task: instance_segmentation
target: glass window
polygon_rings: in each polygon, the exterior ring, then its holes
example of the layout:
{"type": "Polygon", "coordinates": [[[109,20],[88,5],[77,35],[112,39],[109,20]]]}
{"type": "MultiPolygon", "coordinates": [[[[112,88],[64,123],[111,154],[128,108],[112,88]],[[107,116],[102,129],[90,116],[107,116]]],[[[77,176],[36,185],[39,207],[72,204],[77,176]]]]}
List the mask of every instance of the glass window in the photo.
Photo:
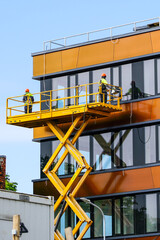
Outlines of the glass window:
{"type": "MultiPolygon", "coordinates": [[[[159,221],[157,212],[159,211],[159,207],[157,204],[157,193],[152,193],[150,194],[140,194],[127,196],[111,199],[104,199],[94,200],[93,203],[100,208],[103,212],[105,219],[105,228],[106,236],[124,235],[143,234],[157,232],[158,230],[157,226],[159,221]]],[[[93,237],[103,237],[103,216],[100,210],[96,207],[85,203],[80,201],[80,205],[86,213],[88,217],[94,221],[94,223],[84,236],[84,238],[90,238],[93,231],[93,237]]],[[[59,227],[64,235],[64,228],[71,225],[73,230],[78,219],[69,207],[67,211],[63,216],[60,223],[59,227]]],[[[85,225],[84,223],[80,228],[80,233],[85,225]]]]}
{"type": "Polygon", "coordinates": [[[160,59],[157,59],[157,89],[158,87],[157,92],[159,95],[160,93],[160,59]]]}
{"type": "MultiPolygon", "coordinates": [[[[98,200],[94,201],[94,204],[101,208],[103,212],[104,213],[106,226],[105,227],[106,236],[112,236],[112,201],[110,199],[106,199],[104,200],[98,200]]],[[[101,212],[95,206],[94,209],[94,237],[102,237],[103,235],[103,217],[101,212]]]]}
{"type": "Polygon", "coordinates": [[[156,162],[156,143],[155,130],[155,126],[148,126],[150,127],[145,127],[145,163],[152,163],[156,162]]]}
{"type": "MultiPolygon", "coordinates": [[[[86,90],[86,86],[81,86],[80,88],[79,86],[78,93],[79,97],[80,95],[79,100],[79,104],[85,104],[86,102],[86,97],[85,94],[86,96],[86,91],[87,89],[87,94],[89,94],[89,87],[88,85],[86,90]]],[[[89,72],[84,72],[86,73],[82,73],[78,74],[78,84],[80,85],[89,84],[89,72]]],[[[89,95],[87,98],[87,102],[89,102],[89,95]]]]}
{"type": "Polygon", "coordinates": [[[76,79],[76,77],[77,76],[73,75],[71,77],[70,75],[69,82],[69,87],[71,87],[68,91],[68,95],[72,97],[72,98],[68,100],[68,105],[74,105],[74,101],[75,101],[73,97],[75,94],[76,79]]]}
{"type": "MultiPolygon", "coordinates": [[[[81,202],[79,203],[82,208],[90,219],[90,205],[83,202],[81,202]]],[[[85,234],[83,238],[90,238],[90,227],[85,234]]],[[[86,224],[87,223],[83,223],[81,227],[80,228],[80,232],[83,230],[86,224]]]]}
{"type": "MultiPolygon", "coordinates": [[[[132,65],[130,64],[126,64],[121,66],[122,82],[122,95],[125,95],[127,93],[131,86],[130,84],[132,80],[132,65]]],[[[127,100],[127,98],[130,99],[130,96],[126,97],[128,96],[124,97],[123,96],[123,100],[127,100]]]]}
{"type": "Polygon", "coordinates": [[[45,166],[49,160],[52,154],[52,142],[50,141],[46,141],[48,142],[42,142],[40,145],[40,162],[41,174],[41,178],[45,178],[47,176],[42,172],[44,171],[42,171],[45,166]]]}
{"type": "Polygon", "coordinates": [[[114,167],[120,167],[122,166],[122,162],[120,154],[121,150],[121,143],[120,139],[121,135],[120,132],[115,132],[112,136],[112,141],[113,153],[113,157],[114,167]]]}
{"type": "Polygon", "coordinates": [[[160,161],[160,126],[158,126],[158,146],[157,144],[158,148],[158,161],[160,161]]]}
{"type": "Polygon", "coordinates": [[[131,97],[132,97],[132,99],[143,97],[138,94],[139,90],[142,94],[144,91],[144,62],[142,61],[138,61],[140,62],[133,62],[132,65],[132,83],[135,82],[133,83],[135,84],[131,84],[131,86],[134,91],[132,92],[134,92],[131,97]],[[137,91],[138,89],[138,93],[137,91]]]}
{"type": "Polygon", "coordinates": [[[101,134],[94,135],[94,142],[93,140],[94,148],[94,163],[93,167],[95,170],[110,169],[111,167],[111,133],[107,133],[99,135],[101,134]]]}
{"type": "Polygon", "coordinates": [[[134,164],[132,165],[137,166],[144,165],[145,163],[145,128],[136,128],[132,130],[133,132],[133,162],[134,164]]]}
{"type": "Polygon", "coordinates": [[[114,67],[113,70],[113,84],[111,85],[119,86],[119,67],[114,67]]]}
{"type": "MultiPolygon", "coordinates": [[[[41,85],[40,86],[41,92],[46,91],[52,90],[52,79],[49,79],[41,81],[41,85]]],[[[41,96],[41,100],[48,100],[50,99],[50,94],[49,92],[44,94],[42,92],[41,96]]],[[[46,102],[42,102],[41,107],[42,110],[47,109],[51,108],[50,107],[49,102],[47,101],[46,102]]]]}
{"type": "Polygon", "coordinates": [[[93,71],[93,82],[99,82],[101,78],[101,74],[104,73],[105,73],[107,77],[106,78],[106,79],[109,85],[111,82],[111,77],[110,68],[105,68],[103,69],[93,71]]]}
{"type": "Polygon", "coordinates": [[[115,232],[116,236],[118,233],[118,235],[121,234],[121,206],[120,199],[116,199],[114,202],[114,213],[115,219],[114,217],[115,221],[115,232]]]}
{"type": "MultiPolygon", "coordinates": [[[[62,163],[58,170],[58,175],[61,175],[68,174],[68,167],[69,169],[68,164],[68,155],[62,163]]],[[[53,166],[58,162],[65,150],[65,147],[63,147],[57,156],[54,162],[53,161],[53,166]]],[[[52,144],[52,152],[54,152],[58,146],[60,142],[59,143],[59,139],[58,141],[53,141],[52,144]]]]}
{"type": "Polygon", "coordinates": [[[154,95],[155,93],[155,81],[154,66],[154,59],[150,60],[144,61],[144,97],[151,96],[149,95],[154,95]]]}
{"type": "Polygon", "coordinates": [[[146,197],[146,228],[147,232],[156,232],[157,230],[157,194],[147,194],[146,197]]]}
{"type": "MultiPolygon", "coordinates": [[[[66,228],[67,224],[68,219],[67,221],[68,211],[66,211],[62,216],[58,225],[57,229],[59,230],[63,237],[65,237],[65,226],[66,228]]],[[[57,216],[57,215],[61,209],[62,205],[62,203],[57,209],[55,213],[55,216],[57,216]]]]}
{"type": "Polygon", "coordinates": [[[132,197],[127,196],[129,197],[124,197],[123,200],[123,233],[126,234],[133,234],[134,232],[134,197],[130,196],[132,197]]]}
{"type": "MultiPolygon", "coordinates": [[[[70,168],[69,172],[72,173],[74,173],[76,170],[77,166],[77,162],[76,161],[72,156],[71,154],[70,157],[70,168]]],[[[76,142],[74,145],[75,148],[78,148],[78,144],[76,142]]]]}
{"type": "Polygon", "coordinates": [[[145,232],[145,225],[146,213],[145,196],[146,195],[137,195],[136,194],[134,203],[135,215],[135,234],[144,234],[145,232]]]}
{"type": "MultiPolygon", "coordinates": [[[[90,137],[88,136],[83,136],[85,137],[80,137],[79,140],[79,150],[82,155],[84,155],[85,158],[88,164],[90,165],[90,137]]],[[[83,172],[86,170],[84,169],[81,171],[83,172]]]]}
{"type": "Polygon", "coordinates": [[[68,95],[68,90],[66,89],[67,87],[67,76],[65,76],[63,77],[53,78],[52,81],[52,91],[53,89],[52,95],[52,99],[54,99],[57,101],[53,101],[52,106],[52,108],[60,108],[64,107],[64,102],[66,107],[67,103],[68,104],[66,100],[65,103],[63,98],[66,98],[68,95]],[[63,99],[60,99],[61,98],[63,99]],[[61,100],[58,100],[59,99],[61,100]]]}
{"type": "Polygon", "coordinates": [[[133,164],[133,131],[130,129],[122,131],[122,153],[123,167],[128,166],[132,166],[133,164]]]}

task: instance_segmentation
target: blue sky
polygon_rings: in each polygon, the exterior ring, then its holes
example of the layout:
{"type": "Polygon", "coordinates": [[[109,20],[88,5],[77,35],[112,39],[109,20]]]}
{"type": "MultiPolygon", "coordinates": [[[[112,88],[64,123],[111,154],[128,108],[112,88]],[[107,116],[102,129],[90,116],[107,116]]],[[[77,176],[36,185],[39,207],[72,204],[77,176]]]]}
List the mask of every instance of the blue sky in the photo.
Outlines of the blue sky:
{"type": "Polygon", "coordinates": [[[152,2],[148,0],[136,0],[132,1],[124,0],[116,0],[112,1],[102,0],[73,0],[63,1],[48,0],[44,1],[40,0],[30,0],[26,1],[22,0],[0,0],[0,155],[6,155],[7,159],[7,172],[10,176],[12,181],[18,182],[18,191],[26,193],[32,193],[32,184],[31,180],[39,178],[39,159],[40,147],[38,143],[32,142],[32,129],[26,129],[19,127],[5,125],[5,107],[7,97],[22,95],[25,89],[29,88],[31,92],[39,92],[39,82],[32,79],[32,60],[31,53],[43,50],[43,41],[95,30],[132,22],[160,16],[160,0],[155,0],[152,2]]]}

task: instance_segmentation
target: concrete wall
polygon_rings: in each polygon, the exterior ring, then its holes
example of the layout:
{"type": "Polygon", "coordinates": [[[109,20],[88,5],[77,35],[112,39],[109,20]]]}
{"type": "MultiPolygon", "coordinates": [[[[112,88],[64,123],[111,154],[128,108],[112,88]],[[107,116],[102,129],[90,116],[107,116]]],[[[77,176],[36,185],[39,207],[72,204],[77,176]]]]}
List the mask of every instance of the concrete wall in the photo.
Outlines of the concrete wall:
{"type": "Polygon", "coordinates": [[[20,219],[24,224],[28,231],[28,233],[23,233],[20,239],[23,240],[54,240],[54,211],[53,206],[54,204],[53,197],[43,197],[12,192],[10,191],[0,190],[0,240],[7,240],[12,239],[12,228],[13,224],[12,220],[14,215],[20,215],[20,219]]]}

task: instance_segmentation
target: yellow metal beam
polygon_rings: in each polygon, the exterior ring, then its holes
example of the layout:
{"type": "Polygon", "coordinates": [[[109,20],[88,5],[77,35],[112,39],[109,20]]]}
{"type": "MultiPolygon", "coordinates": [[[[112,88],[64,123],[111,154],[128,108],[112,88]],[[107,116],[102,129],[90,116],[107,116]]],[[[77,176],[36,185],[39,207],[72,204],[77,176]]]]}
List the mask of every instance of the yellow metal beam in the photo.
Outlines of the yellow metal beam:
{"type": "MultiPolygon", "coordinates": [[[[92,222],[84,211],[77,202],[74,197],[76,193],[79,189],[92,169],[88,164],[84,157],[73,145],[81,134],[87,125],[87,122],[88,124],[90,118],[87,119],[87,121],[83,122],[79,129],[76,133],[71,142],[68,138],[69,138],[82,118],[82,114],[81,116],[77,116],[72,124],[66,133],[64,134],[61,130],[56,124],[55,122],[47,122],[47,124],[60,141],[60,143],[55,151],[44,168],[43,170],[44,172],[58,191],[59,191],[60,195],[54,206],[54,210],[55,212],[60,205],[63,200],[65,200],[66,204],[63,213],[64,213],[68,206],[69,206],[79,219],[78,223],[75,227],[73,231],[73,234],[75,234],[83,223],[86,222],[86,225],[84,229],[80,235],[83,236],[88,229],[92,222]],[[69,152],[77,162],[79,166],[67,185],[65,186],[55,173],[58,169],[68,154],[69,152]],[[66,147],[66,149],[64,153],[61,157],[58,162],[55,166],[51,171],[49,170],[51,166],[58,154],[62,148],[62,147],[66,147]],[[78,183],[72,191],[73,193],[74,194],[70,193],[68,197],[68,193],[79,175],[82,172],[83,168],[86,168],[86,171],[78,183]]],[[[58,239],[63,240],[63,236],[56,230],[55,235],[55,239],[58,239]]],[[[54,221],[56,225],[58,217],[59,213],[54,221]]]]}

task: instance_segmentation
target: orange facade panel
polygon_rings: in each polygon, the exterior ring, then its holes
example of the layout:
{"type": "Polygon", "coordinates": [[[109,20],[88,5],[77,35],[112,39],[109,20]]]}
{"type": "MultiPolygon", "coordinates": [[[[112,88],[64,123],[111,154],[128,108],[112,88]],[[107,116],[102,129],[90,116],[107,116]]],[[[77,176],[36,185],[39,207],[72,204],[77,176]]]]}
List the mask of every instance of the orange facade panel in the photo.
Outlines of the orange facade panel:
{"type": "MultiPolygon", "coordinates": [[[[87,126],[86,130],[100,129],[104,128],[121,126],[123,125],[142,122],[143,123],[147,121],[152,121],[160,119],[160,113],[159,109],[160,103],[160,98],[154,98],[156,99],[151,99],[134,102],[130,103],[126,103],[122,104],[122,111],[120,112],[114,113],[110,113],[109,117],[102,118],[95,120],[90,120],[90,121],[87,126]]],[[[45,138],[49,137],[54,136],[49,127],[45,126],[44,127],[40,127],[34,128],[33,133],[33,139],[45,138]]],[[[65,131],[69,128],[70,124],[66,123],[68,124],[61,124],[60,127],[63,131],[65,131]]]]}
{"type": "MultiPolygon", "coordinates": [[[[160,188],[160,183],[159,179],[160,171],[160,166],[151,167],[135,169],[119,171],[105,173],[93,174],[89,175],[77,194],[76,197],[97,196],[112,194],[116,193],[131,192],[160,188]]],[[[45,195],[54,195],[55,198],[58,198],[59,194],[52,184],[48,181],[42,181],[34,182],[34,194],[45,195]]],[[[61,178],[62,181],[66,186],[70,179],[70,178],[61,178]]],[[[80,177],[76,180],[79,181],[80,177]]],[[[75,184],[73,187],[75,187],[76,183],[75,184]]]]}
{"type": "Polygon", "coordinates": [[[72,49],[61,50],[50,53],[41,54],[33,56],[33,77],[37,77],[46,74],[52,74],[64,71],[91,66],[104,63],[135,57],[139,56],[153,53],[160,52],[160,46],[159,42],[160,34],[160,30],[151,32],[143,33],[126,37],[120,38],[116,40],[110,40],[102,42],[97,43],[93,43],[88,45],[71,48],[72,49]]]}
{"type": "Polygon", "coordinates": [[[135,36],[119,39],[115,45],[115,49],[114,60],[118,60],[126,58],[132,58],[132,57],[144,55],[149,54],[153,52],[152,45],[151,37],[151,33],[147,33],[145,34],[135,35],[135,36]]]}

